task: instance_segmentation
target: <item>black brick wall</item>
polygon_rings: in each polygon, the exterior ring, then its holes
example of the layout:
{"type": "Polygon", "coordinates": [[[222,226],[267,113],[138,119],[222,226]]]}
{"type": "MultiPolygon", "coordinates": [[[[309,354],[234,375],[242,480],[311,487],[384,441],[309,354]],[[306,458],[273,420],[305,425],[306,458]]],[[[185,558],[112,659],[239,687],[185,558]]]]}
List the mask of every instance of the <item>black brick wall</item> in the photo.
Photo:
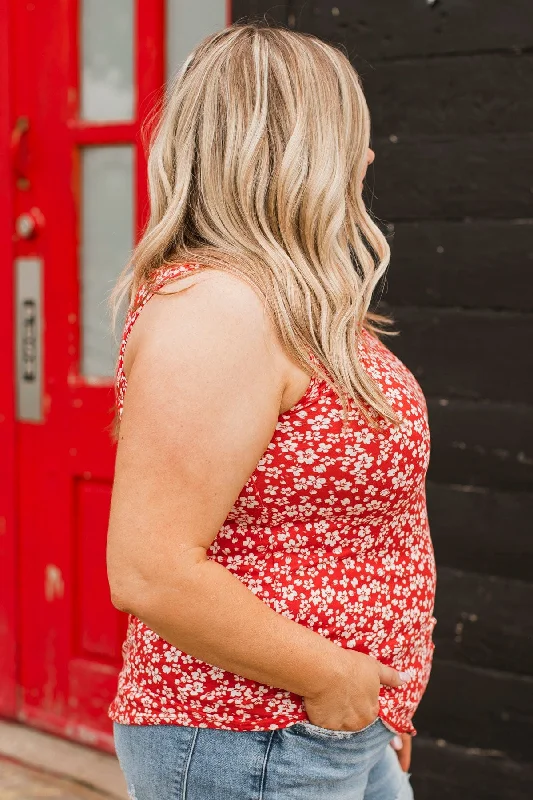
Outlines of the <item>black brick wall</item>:
{"type": "Polygon", "coordinates": [[[414,746],[413,781],[418,799],[525,800],[533,795],[533,5],[531,0],[354,0],[276,4],[234,1],[234,19],[267,15],[272,20],[343,45],[363,79],[372,117],[376,161],[368,176],[373,189],[372,210],[389,230],[393,254],[383,306],[392,312],[401,335],[390,344],[420,379],[429,400],[433,445],[428,485],[430,519],[439,570],[435,664],[430,685],[415,720],[419,733],[414,746]]]}

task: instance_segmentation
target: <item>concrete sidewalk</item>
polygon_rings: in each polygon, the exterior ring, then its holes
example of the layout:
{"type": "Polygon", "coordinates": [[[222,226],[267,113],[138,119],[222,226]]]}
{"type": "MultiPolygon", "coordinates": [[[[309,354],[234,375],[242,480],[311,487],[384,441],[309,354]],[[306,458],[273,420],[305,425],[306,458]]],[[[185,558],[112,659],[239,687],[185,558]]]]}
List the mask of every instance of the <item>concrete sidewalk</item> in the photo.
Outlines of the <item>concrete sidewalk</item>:
{"type": "Polygon", "coordinates": [[[42,772],[34,770],[19,764],[0,758],[0,800],[33,800],[33,798],[56,798],[60,800],[108,800],[110,795],[96,792],[84,787],[80,784],[70,780],[59,779],[42,772]]]}
{"type": "Polygon", "coordinates": [[[32,800],[36,798],[59,798],[63,800],[77,800],[82,797],[88,800],[126,800],[128,796],[124,780],[116,758],[88,747],[70,742],[17,723],[0,721],[0,800],[32,800]]]}

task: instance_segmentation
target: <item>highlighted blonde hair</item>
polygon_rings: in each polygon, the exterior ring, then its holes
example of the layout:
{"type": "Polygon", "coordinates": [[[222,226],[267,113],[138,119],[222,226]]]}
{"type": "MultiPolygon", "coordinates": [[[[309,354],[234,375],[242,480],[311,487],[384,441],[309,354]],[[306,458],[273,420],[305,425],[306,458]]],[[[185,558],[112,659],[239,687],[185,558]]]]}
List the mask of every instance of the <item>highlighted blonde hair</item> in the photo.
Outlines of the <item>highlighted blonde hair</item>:
{"type": "Polygon", "coordinates": [[[306,371],[318,374],[337,390],[346,419],[349,396],[376,425],[378,415],[396,424],[398,420],[382,391],[359,364],[357,342],[363,326],[377,331],[388,320],[368,312],[374,289],[390,263],[388,242],[367,211],[360,190],[366,166],[370,136],[370,117],[358,74],[341,51],[311,35],[258,23],[235,24],[205,38],[190,54],[170,87],[151,142],[148,165],[151,215],[143,235],[110,298],[115,310],[126,295],[131,303],[141,284],[150,284],[156,270],[170,263],[192,262],[238,275],[262,295],[286,352],[306,371]],[[324,366],[329,375],[311,361],[309,349],[324,366]]]}

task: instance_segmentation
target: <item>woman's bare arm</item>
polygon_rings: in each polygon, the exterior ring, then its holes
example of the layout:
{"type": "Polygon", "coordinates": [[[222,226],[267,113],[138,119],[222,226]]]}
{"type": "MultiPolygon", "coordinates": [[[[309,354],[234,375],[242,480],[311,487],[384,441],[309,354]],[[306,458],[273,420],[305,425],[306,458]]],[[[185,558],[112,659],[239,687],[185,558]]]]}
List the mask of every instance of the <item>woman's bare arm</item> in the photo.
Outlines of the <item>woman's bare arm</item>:
{"type": "Polygon", "coordinates": [[[239,494],[266,449],[276,425],[285,384],[284,360],[261,302],[252,289],[237,279],[218,274],[175,296],[150,299],[136,323],[135,354],[129,372],[117,453],[108,540],[108,572],[114,605],[137,616],[164,639],[194,657],[250,679],[305,696],[319,693],[343,673],[341,647],[274,611],[225,568],[205,555],[239,494]]]}

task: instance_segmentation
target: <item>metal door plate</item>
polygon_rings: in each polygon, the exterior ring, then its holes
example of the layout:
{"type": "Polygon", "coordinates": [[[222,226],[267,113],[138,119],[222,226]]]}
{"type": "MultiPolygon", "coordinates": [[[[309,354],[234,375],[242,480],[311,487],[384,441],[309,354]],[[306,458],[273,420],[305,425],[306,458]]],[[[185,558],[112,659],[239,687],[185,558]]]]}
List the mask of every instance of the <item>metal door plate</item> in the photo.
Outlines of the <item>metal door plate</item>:
{"type": "Polygon", "coordinates": [[[16,365],[16,404],[17,419],[21,421],[43,422],[42,397],[43,332],[42,307],[43,292],[42,287],[42,259],[34,257],[23,257],[15,259],[16,310],[15,317],[16,365]]]}

